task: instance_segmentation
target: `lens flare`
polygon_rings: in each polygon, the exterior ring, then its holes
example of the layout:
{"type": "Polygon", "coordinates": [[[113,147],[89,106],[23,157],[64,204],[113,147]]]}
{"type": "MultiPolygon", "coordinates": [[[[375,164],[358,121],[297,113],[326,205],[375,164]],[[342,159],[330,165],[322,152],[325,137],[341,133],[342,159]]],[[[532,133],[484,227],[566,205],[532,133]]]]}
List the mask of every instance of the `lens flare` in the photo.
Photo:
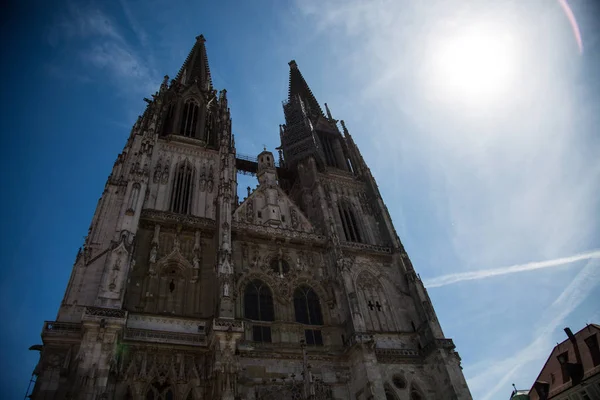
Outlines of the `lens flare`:
{"type": "Polygon", "coordinates": [[[583,45],[579,27],[573,12],[568,3],[567,0],[557,0],[563,9],[571,25],[579,50],[580,54],[584,53],[583,52],[583,45]]]}

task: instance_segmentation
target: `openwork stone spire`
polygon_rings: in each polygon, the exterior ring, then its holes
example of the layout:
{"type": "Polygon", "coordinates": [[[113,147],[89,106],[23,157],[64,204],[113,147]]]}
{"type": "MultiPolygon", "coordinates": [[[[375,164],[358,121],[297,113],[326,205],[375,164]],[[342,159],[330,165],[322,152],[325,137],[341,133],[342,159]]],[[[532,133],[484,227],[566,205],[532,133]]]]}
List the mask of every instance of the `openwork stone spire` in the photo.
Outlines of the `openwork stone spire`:
{"type": "Polygon", "coordinates": [[[309,109],[309,115],[313,116],[318,115],[323,116],[323,112],[319,104],[301,73],[295,60],[292,60],[288,63],[290,67],[289,82],[288,101],[291,102],[295,100],[298,95],[309,109]]]}
{"type": "Polygon", "coordinates": [[[202,35],[196,37],[196,41],[189,54],[182,66],[175,79],[177,81],[184,83],[192,82],[197,79],[201,88],[208,90],[212,90],[212,83],[205,43],[205,37],[202,35]]]}

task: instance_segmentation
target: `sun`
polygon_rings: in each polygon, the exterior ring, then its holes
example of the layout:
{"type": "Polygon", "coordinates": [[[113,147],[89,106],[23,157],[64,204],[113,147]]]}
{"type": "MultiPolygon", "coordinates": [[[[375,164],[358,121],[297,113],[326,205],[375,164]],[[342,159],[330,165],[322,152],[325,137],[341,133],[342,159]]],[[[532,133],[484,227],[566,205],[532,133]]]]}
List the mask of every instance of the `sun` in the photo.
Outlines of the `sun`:
{"type": "Polygon", "coordinates": [[[435,96],[446,100],[479,104],[501,99],[513,86],[518,68],[518,43],[510,30],[492,26],[478,25],[472,25],[457,29],[442,37],[437,37],[430,47],[430,59],[428,73],[428,79],[435,96]]]}

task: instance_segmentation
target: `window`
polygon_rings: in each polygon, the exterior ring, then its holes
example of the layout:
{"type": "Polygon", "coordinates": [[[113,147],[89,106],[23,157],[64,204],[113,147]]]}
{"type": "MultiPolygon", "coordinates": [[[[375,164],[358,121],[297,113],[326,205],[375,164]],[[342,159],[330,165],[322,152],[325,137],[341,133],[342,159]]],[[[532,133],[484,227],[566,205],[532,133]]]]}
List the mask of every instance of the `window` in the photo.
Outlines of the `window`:
{"type": "Polygon", "coordinates": [[[183,110],[182,118],[180,128],[180,134],[187,137],[194,137],[195,135],[199,109],[198,104],[193,100],[191,99],[186,101],[184,105],[183,110]]]}
{"type": "Polygon", "coordinates": [[[319,299],[317,295],[311,287],[304,285],[296,289],[294,293],[294,305],[296,320],[298,322],[309,325],[323,325],[323,321],[319,299]]]}
{"type": "Polygon", "coordinates": [[[344,202],[340,202],[338,205],[338,209],[346,241],[353,242],[362,242],[362,238],[361,236],[359,227],[357,223],[357,220],[351,207],[348,203],[344,202]]]}
{"type": "Polygon", "coordinates": [[[582,400],[591,400],[591,399],[587,393],[586,391],[581,391],[580,393],[582,400]]]}
{"type": "Polygon", "coordinates": [[[317,345],[321,346],[323,345],[323,341],[322,334],[320,330],[310,329],[306,329],[305,332],[305,338],[306,344],[311,345],[317,345]]]}
{"type": "Polygon", "coordinates": [[[169,104],[165,118],[162,130],[162,135],[167,135],[172,132],[169,132],[172,128],[174,110],[174,106],[173,104],[169,104]]]}
{"type": "Polygon", "coordinates": [[[192,185],[193,167],[187,162],[183,162],[176,169],[173,181],[171,199],[170,210],[173,212],[183,214],[188,214],[190,210],[192,190],[192,185]]]}
{"type": "Polygon", "coordinates": [[[593,365],[596,366],[600,365],[600,349],[599,347],[597,334],[594,334],[585,339],[585,342],[590,352],[592,359],[593,365]]]}
{"type": "Polygon", "coordinates": [[[254,280],[246,286],[244,297],[244,316],[246,318],[258,321],[274,321],[274,317],[273,300],[270,288],[263,282],[259,280],[254,280]]]}
{"type": "Polygon", "coordinates": [[[551,383],[554,384],[556,379],[555,378],[555,374],[553,373],[550,374],[551,379],[551,383]]]}
{"type": "Polygon", "coordinates": [[[285,260],[281,258],[274,258],[271,262],[270,266],[273,271],[277,274],[281,276],[282,276],[288,272],[290,268],[289,265],[286,260],[285,260]]]}
{"type": "Polygon", "coordinates": [[[405,389],[407,385],[406,380],[400,375],[394,375],[392,379],[393,384],[399,389],[405,389]]]}
{"type": "Polygon", "coordinates": [[[271,338],[271,329],[269,326],[255,325],[252,328],[252,340],[255,342],[260,342],[269,343],[272,341],[271,338]]]}
{"type": "Polygon", "coordinates": [[[134,183],[131,190],[128,207],[127,210],[128,213],[133,214],[135,210],[138,201],[140,190],[141,187],[139,183],[134,183]]]}
{"type": "Polygon", "coordinates": [[[328,166],[337,167],[337,165],[334,148],[333,147],[331,138],[327,135],[319,132],[318,136],[322,145],[323,155],[324,153],[326,163],[328,166]]]}

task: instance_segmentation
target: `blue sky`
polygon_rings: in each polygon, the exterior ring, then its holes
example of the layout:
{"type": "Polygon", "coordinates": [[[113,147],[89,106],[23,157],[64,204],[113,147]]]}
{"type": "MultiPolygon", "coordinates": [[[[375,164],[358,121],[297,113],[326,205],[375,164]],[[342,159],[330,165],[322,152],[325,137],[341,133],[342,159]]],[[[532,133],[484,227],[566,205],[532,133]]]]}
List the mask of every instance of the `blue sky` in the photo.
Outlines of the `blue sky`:
{"type": "MultiPolygon", "coordinates": [[[[445,1],[339,0],[332,1],[172,2],[152,0],[120,2],[18,2],[5,8],[1,25],[3,88],[1,94],[2,170],[3,190],[0,304],[5,324],[1,332],[1,384],[7,399],[23,395],[38,355],[26,348],[39,342],[43,321],[55,319],[77,250],[81,245],[109,171],[147,97],[157,89],[164,74],[175,75],[198,34],[205,34],[214,85],[228,90],[238,153],[254,154],[277,145],[279,124],[284,122],[281,102],[287,95],[288,60],[295,59],[320,103],[327,102],[336,118],[344,119],[378,182],[400,236],[416,268],[427,285],[446,336],[455,339],[475,399],[505,399],[512,385],[529,388],[555,343],[564,339],[563,326],[578,330],[587,323],[600,321],[599,215],[600,207],[600,76],[599,5],[593,0],[569,1],[578,23],[584,51],[580,50],[563,6],[554,0],[508,1],[445,1]],[[477,55],[452,52],[464,32],[479,33],[485,40],[477,55]]],[[[241,191],[250,182],[246,177],[240,180],[241,191]]]]}

